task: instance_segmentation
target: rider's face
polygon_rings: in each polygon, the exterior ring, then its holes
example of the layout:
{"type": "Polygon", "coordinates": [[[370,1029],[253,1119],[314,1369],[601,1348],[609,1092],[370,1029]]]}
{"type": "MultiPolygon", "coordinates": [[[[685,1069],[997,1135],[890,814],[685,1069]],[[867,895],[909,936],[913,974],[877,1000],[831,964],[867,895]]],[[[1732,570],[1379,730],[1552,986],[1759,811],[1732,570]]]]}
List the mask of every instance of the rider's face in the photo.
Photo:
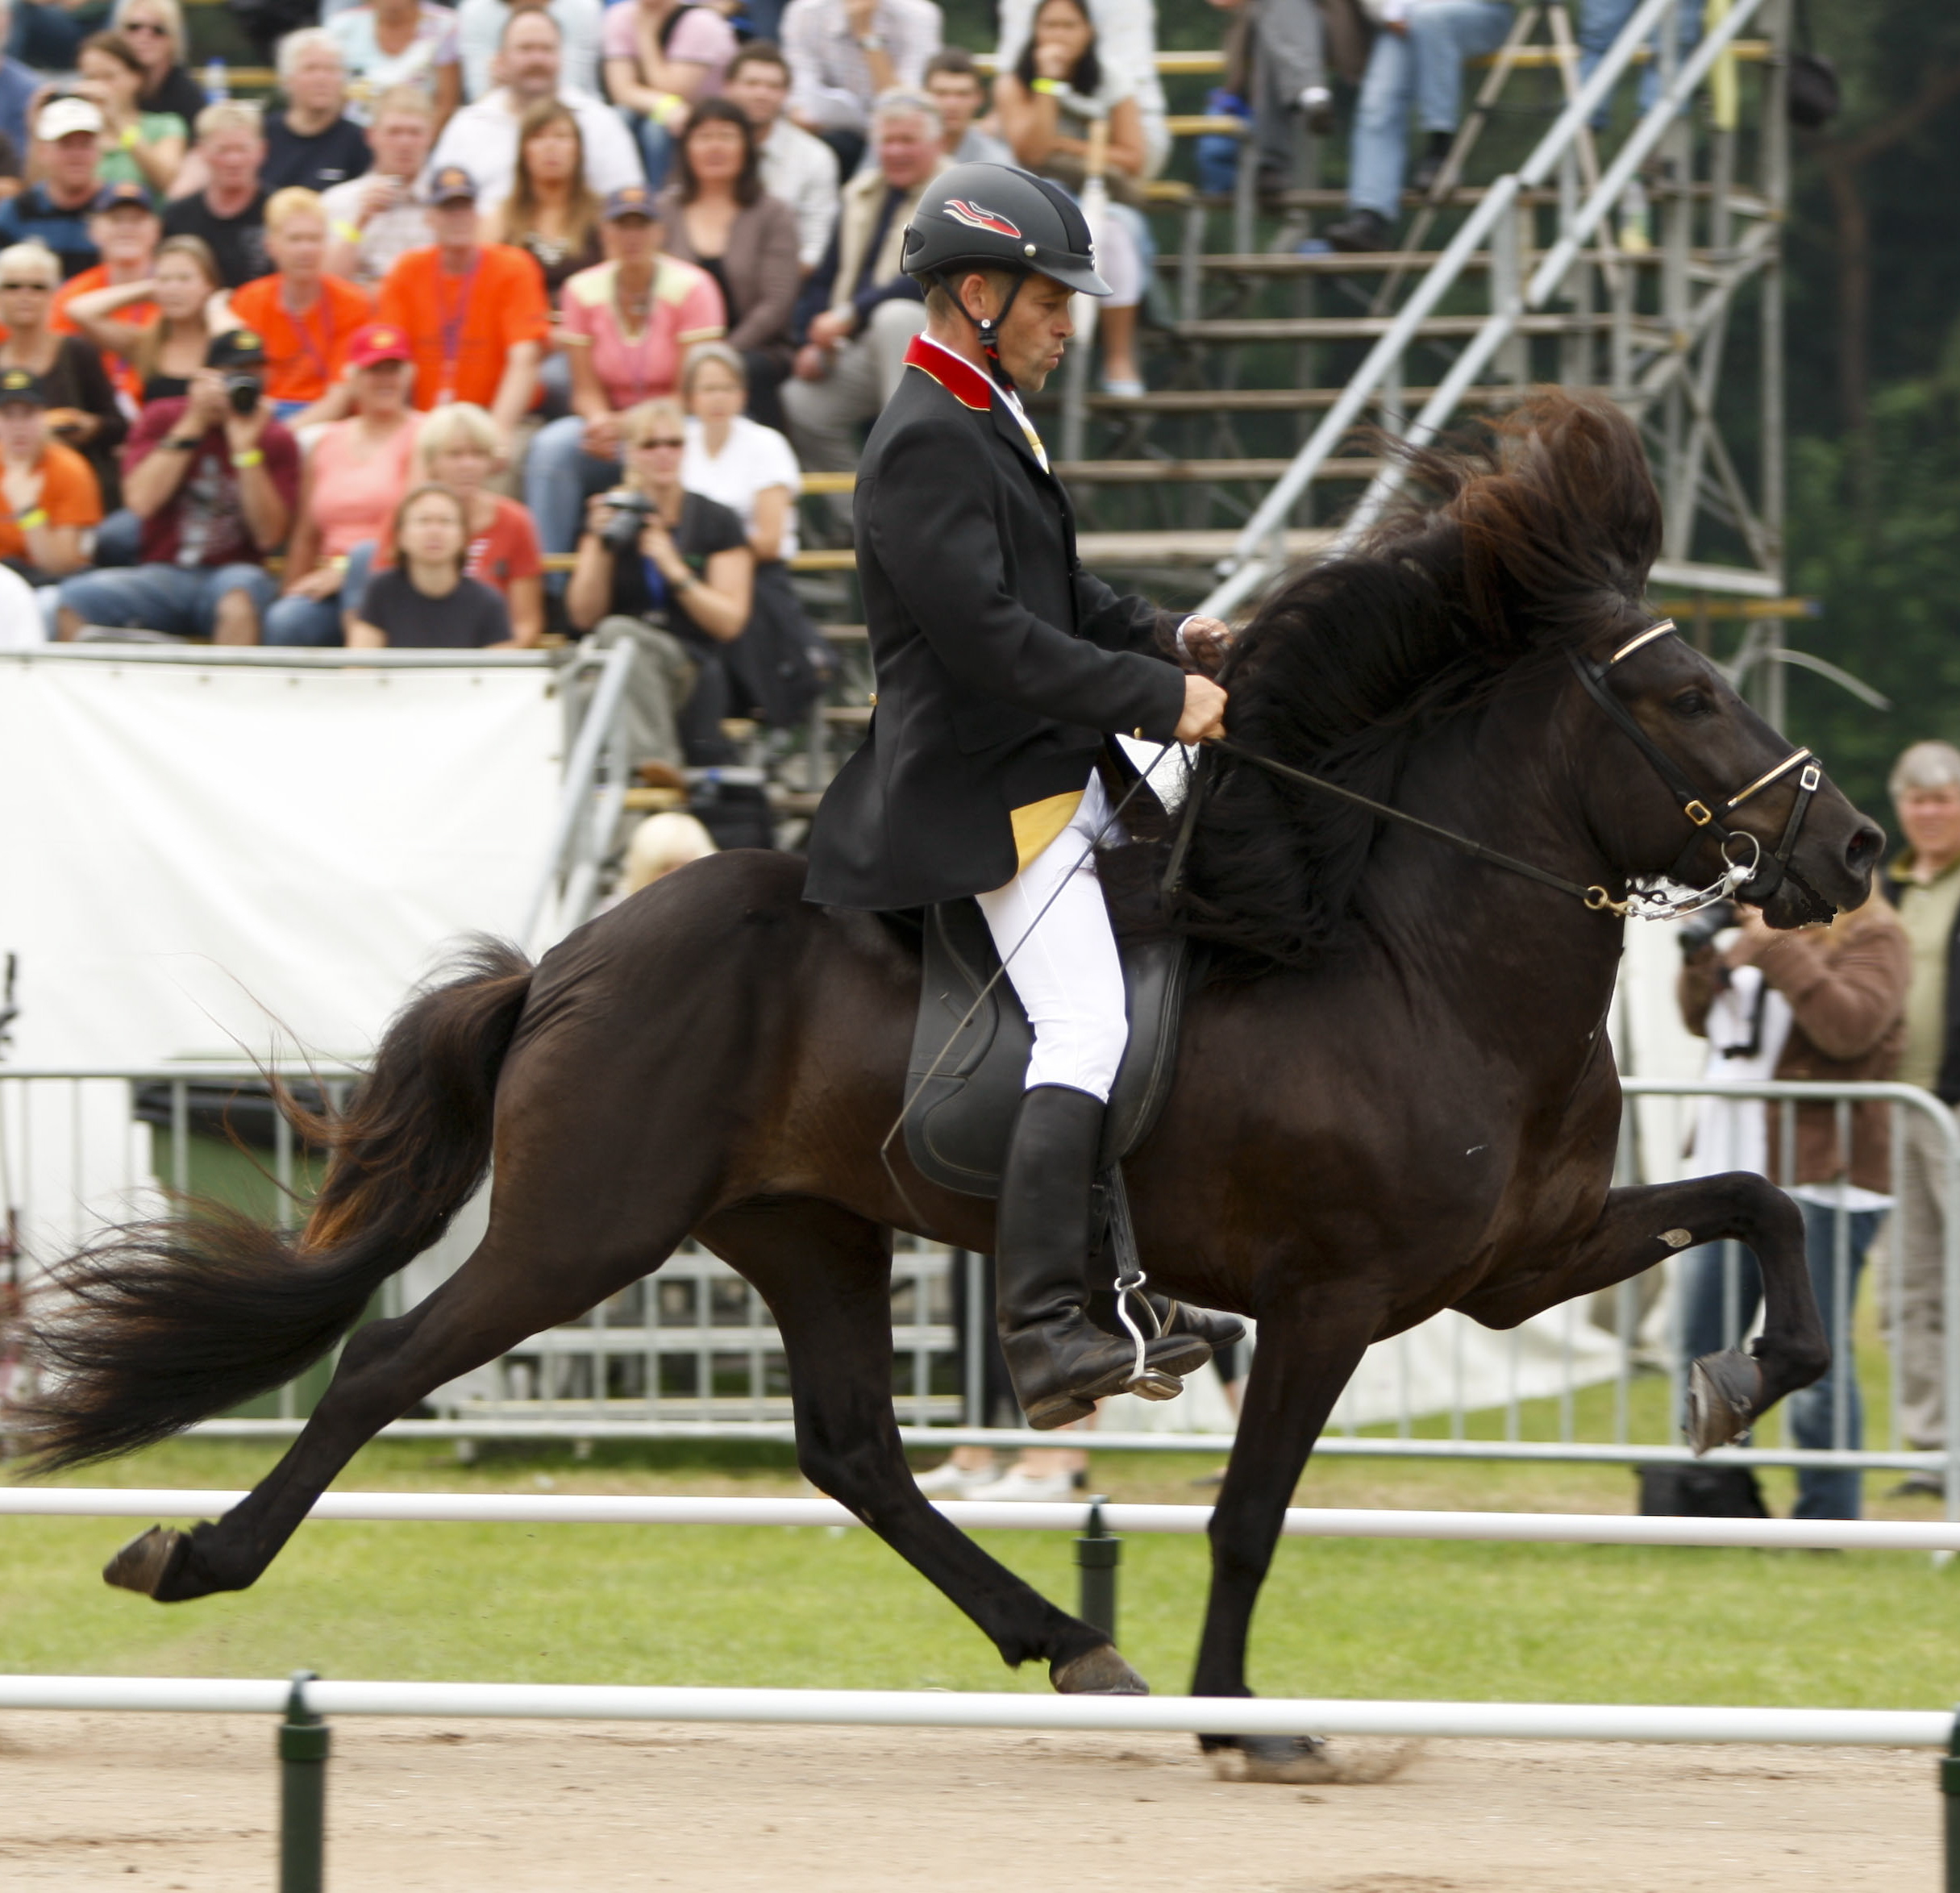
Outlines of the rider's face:
{"type": "MultiPolygon", "coordinates": [[[[1062,360],[1064,345],[1074,332],[1071,291],[1050,277],[1033,274],[1025,280],[1000,331],[999,347],[1001,362],[1019,389],[1038,392],[1062,360]]],[[[966,292],[968,307],[997,306],[1000,298],[984,279],[969,279],[966,292]]]]}

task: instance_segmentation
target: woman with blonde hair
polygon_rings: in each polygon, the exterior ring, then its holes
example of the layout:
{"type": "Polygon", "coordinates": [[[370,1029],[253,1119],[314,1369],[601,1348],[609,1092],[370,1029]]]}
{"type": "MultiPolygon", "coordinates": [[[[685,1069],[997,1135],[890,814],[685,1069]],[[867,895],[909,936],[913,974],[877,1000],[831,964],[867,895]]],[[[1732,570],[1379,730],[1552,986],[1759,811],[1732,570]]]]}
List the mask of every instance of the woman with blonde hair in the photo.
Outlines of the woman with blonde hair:
{"type": "Polygon", "coordinates": [[[152,276],[98,289],[71,300],[67,314],[97,347],[123,358],[140,378],[144,402],[187,395],[191,376],[203,365],[212,337],[235,326],[211,249],[201,238],[180,235],[167,238],[156,247],[152,276]],[[152,302],[158,310],[154,320],[140,325],[117,318],[116,312],[130,305],[152,302]]]}
{"type": "Polygon", "coordinates": [[[0,368],[25,369],[36,377],[45,405],[44,423],[49,437],[80,453],[90,466],[107,509],[119,504],[119,450],[127,433],[127,422],[97,347],[78,335],[56,334],[50,325],[50,310],[61,279],[59,262],[48,248],[31,241],[0,249],[0,368]]]}
{"type": "Polygon", "coordinates": [[[325,273],[323,265],[329,239],[328,218],[321,197],[309,189],[290,187],[273,193],[264,210],[265,243],[276,273],[243,285],[231,294],[231,310],[239,322],[260,332],[266,343],[265,390],[279,418],[294,428],[341,418],[347,410],[347,390],[341,381],[352,338],[369,322],[372,304],[365,289],[325,273]]]}
{"type": "Polygon", "coordinates": [[[144,68],[145,76],[137,101],[144,112],[174,114],[189,127],[210,100],[185,67],[188,41],[183,15],[177,0],[118,0],[109,22],[110,31],[126,40],[144,68]]]}
{"type": "Polygon", "coordinates": [[[629,743],[634,763],[714,764],[734,760],[734,751],[720,728],[731,697],[720,652],[741,636],[752,611],[755,562],[739,518],[730,509],[683,487],[681,468],[686,439],[685,419],[677,402],[664,399],[643,402],[622,415],[626,493],[596,494],[590,499],[564,603],[570,623],[600,647],[630,639],[641,655],[628,689],[629,743]]]}
{"type": "MultiPolygon", "coordinates": [[[[466,572],[501,594],[510,613],[512,643],[521,647],[539,644],[544,629],[543,562],[531,516],[518,501],[489,491],[486,484],[498,468],[501,447],[497,427],[488,411],[476,404],[455,403],[438,407],[424,415],[415,443],[415,480],[443,485],[461,496],[467,510],[466,572]]],[[[385,569],[392,561],[392,552],[385,543],[375,559],[376,570],[385,569]]]]}
{"type": "Polygon", "coordinates": [[[519,121],[516,160],[510,193],[484,218],[484,240],[523,248],[538,264],[553,305],[559,290],[572,275],[601,260],[601,202],[586,179],[582,138],[575,114],[558,98],[545,98],[528,106],[519,121]]]}

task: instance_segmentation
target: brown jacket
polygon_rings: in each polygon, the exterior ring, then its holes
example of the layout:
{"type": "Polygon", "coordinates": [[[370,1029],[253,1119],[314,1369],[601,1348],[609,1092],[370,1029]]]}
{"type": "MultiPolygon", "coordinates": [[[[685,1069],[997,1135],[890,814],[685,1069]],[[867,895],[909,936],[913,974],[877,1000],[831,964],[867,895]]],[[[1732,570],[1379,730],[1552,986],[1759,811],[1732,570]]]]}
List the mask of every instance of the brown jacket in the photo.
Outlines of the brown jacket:
{"type": "MultiPolygon", "coordinates": [[[[1887,1080],[1895,1075],[1904,1040],[1904,1006],[1910,973],[1910,950],[1903,927],[1887,903],[1874,899],[1823,928],[1808,928],[1779,935],[1756,959],[1768,985],[1791,1004],[1794,1022],[1775,1071],[1775,1079],[1833,1082],[1887,1080]]],[[[1846,1175],[1833,1105],[1802,1105],[1797,1110],[1794,1175],[1783,1177],[1779,1105],[1770,1104],[1769,1149],[1775,1180],[1793,1184],[1833,1181],[1846,1175]]],[[[1853,1106],[1849,1180],[1856,1186],[1883,1193],[1891,1188],[1889,1105],[1873,1100],[1853,1106]]],[[[1724,963],[1712,950],[1683,967],[1677,988],[1683,1016],[1690,1030],[1702,1037],[1724,963]]]]}
{"type": "MultiPolygon", "coordinates": [[[[759,351],[774,356],[785,372],[793,356],[789,325],[801,284],[796,218],[789,206],[766,194],[737,213],[721,261],[730,300],[728,344],[740,352],[759,351]]],[[[663,246],[668,253],[684,261],[701,264],[689,243],[677,187],[670,185],[660,194],[659,206],[664,227],[663,246]]]]}

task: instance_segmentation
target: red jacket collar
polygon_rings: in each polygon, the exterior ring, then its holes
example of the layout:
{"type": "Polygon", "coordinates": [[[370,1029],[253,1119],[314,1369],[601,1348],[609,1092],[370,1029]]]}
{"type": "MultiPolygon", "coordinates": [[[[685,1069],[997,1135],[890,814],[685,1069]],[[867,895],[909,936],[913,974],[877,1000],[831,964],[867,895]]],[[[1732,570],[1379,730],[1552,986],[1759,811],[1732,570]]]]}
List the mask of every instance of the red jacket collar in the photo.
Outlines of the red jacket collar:
{"type": "Polygon", "coordinates": [[[912,339],[904,358],[905,364],[925,372],[969,409],[984,412],[991,410],[994,388],[989,379],[963,359],[921,335],[912,339]]]}

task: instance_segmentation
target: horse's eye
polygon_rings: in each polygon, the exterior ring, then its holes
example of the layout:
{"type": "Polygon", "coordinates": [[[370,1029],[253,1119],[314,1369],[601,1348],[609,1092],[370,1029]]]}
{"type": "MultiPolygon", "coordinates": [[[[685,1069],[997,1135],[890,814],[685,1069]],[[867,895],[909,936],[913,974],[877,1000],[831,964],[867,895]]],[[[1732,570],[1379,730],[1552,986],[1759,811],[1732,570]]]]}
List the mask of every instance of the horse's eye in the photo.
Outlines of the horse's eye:
{"type": "Polygon", "coordinates": [[[1688,689],[1681,693],[1673,700],[1670,706],[1674,714],[1685,718],[1699,717],[1708,714],[1712,706],[1705,693],[1699,689],[1688,689]]]}

